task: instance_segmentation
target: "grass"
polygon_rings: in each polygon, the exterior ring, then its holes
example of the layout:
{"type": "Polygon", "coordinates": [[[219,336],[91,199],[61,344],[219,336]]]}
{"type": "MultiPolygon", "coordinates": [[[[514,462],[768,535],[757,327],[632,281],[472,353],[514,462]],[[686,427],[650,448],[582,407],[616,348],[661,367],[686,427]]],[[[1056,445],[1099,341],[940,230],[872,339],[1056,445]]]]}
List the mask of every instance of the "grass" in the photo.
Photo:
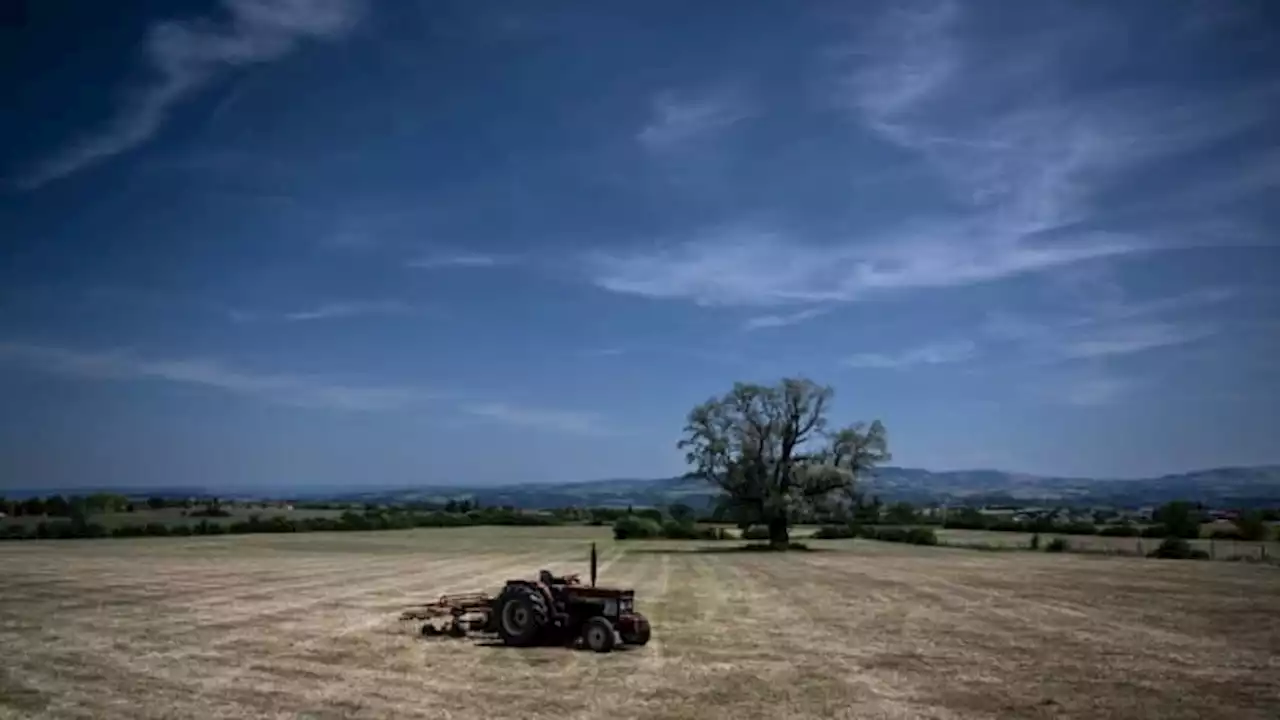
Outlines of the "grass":
{"type": "Polygon", "coordinates": [[[0,718],[424,717],[629,718],[1230,718],[1273,718],[1280,682],[1273,654],[1280,641],[1280,572],[1270,566],[1037,553],[992,553],[859,541],[810,541],[813,553],[652,552],[695,549],[699,542],[611,541],[608,527],[476,528],[392,532],[10,543],[0,546],[0,718]],[[599,542],[601,583],[634,586],[655,631],[646,648],[603,656],[554,648],[511,650],[469,640],[423,639],[396,618],[402,607],[454,591],[497,588],[506,578],[532,575],[540,568],[585,574],[589,541],[599,542]]]}
{"type": "MultiPolygon", "coordinates": [[[[1153,550],[1161,543],[1159,538],[1112,537],[1084,535],[1063,535],[1045,533],[1040,536],[1042,549],[1055,537],[1063,537],[1074,550],[1107,554],[1141,555],[1153,550]]],[[[1189,541],[1193,548],[1205,551],[1218,560],[1242,558],[1280,560],[1280,541],[1254,542],[1227,540],[1212,540],[1203,538],[1189,541]]],[[[980,547],[985,546],[989,549],[1028,547],[1033,533],[1001,532],[977,530],[939,529],[937,533],[940,542],[955,545],[980,547]]]]}

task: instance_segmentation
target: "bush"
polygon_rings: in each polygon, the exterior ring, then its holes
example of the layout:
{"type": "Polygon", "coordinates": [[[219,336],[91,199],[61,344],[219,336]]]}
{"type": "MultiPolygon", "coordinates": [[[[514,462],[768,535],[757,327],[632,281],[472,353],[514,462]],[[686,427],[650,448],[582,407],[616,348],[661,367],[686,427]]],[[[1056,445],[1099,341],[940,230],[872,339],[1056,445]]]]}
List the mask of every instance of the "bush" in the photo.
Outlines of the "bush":
{"type": "Polygon", "coordinates": [[[848,539],[857,537],[857,532],[854,526],[850,525],[826,525],[819,528],[812,536],[815,539],[848,539]]]}
{"type": "Polygon", "coordinates": [[[888,542],[895,542],[919,545],[938,545],[938,540],[935,531],[931,528],[872,528],[868,527],[862,529],[862,534],[865,538],[888,542]]]}
{"type": "Polygon", "coordinates": [[[193,534],[192,529],[189,525],[182,524],[171,527],[169,534],[175,536],[189,536],[193,534]]]}
{"type": "Polygon", "coordinates": [[[1065,538],[1059,537],[1055,537],[1048,543],[1045,549],[1048,552],[1058,553],[1070,551],[1071,545],[1065,538]]]}
{"type": "Polygon", "coordinates": [[[1139,536],[1146,538],[1164,538],[1168,536],[1169,532],[1165,526],[1160,524],[1155,524],[1142,529],[1139,536]]]}
{"type": "Polygon", "coordinates": [[[1098,532],[1099,536],[1114,537],[1136,537],[1140,535],[1140,530],[1134,526],[1126,523],[1125,524],[1109,526],[1101,528],[1098,532]]]}
{"type": "MultiPolygon", "coordinates": [[[[668,520],[661,525],[660,534],[663,538],[685,540],[706,539],[704,535],[695,526],[692,522],[682,522],[675,520],[668,520]]],[[[640,520],[647,520],[647,517],[640,520]]]]}
{"type": "Polygon", "coordinates": [[[1166,559],[1208,559],[1209,555],[1205,551],[1194,549],[1186,539],[1175,537],[1168,537],[1154,550],[1147,557],[1166,559]]]}
{"type": "Polygon", "coordinates": [[[743,531],[741,534],[742,539],[749,540],[770,540],[770,534],[768,528],[763,526],[752,526],[743,531]]]}
{"type": "Polygon", "coordinates": [[[1085,522],[1074,522],[1055,527],[1054,531],[1065,534],[1076,535],[1096,535],[1099,531],[1097,527],[1091,523],[1085,522]]]}
{"type": "Polygon", "coordinates": [[[1244,539],[1240,534],[1239,530],[1235,529],[1226,530],[1220,529],[1216,529],[1211,533],[1210,538],[1217,540],[1232,540],[1239,541],[1244,539]]]}
{"type": "Polygon", "coordinates": [[[615,540],[656,538],[662,534],[662,527],[651,518],[631,515],[618,519],[614,524],[613,529],[615,540]]]}

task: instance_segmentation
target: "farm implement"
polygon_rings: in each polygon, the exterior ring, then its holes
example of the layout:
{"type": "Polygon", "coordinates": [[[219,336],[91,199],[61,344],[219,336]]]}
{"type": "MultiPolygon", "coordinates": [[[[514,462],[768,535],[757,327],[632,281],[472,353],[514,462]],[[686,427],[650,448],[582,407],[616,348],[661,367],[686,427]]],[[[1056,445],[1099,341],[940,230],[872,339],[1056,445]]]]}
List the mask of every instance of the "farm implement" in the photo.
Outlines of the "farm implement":
{"type": "Polygon", "coordinates": [[[559,577],[546,570],[540,571],[537,580],[510,579],[496,596],[481,592],[445,595],[432,603],[415,606],[402,613],[401,620],[424,620],[421,631],[424,636],[466,637],[471,634],[496,635],[504,645],[519,647],[542,645],[572,646],[579,642],[595,652],[608,652],[620,646],[644,646],[650,638],[650,625],[646,617],[634,610],[634,590],[596,587],[597,555],[594,543],[591,549],[590,586],[582,584],[576,574],[559,577]]]}

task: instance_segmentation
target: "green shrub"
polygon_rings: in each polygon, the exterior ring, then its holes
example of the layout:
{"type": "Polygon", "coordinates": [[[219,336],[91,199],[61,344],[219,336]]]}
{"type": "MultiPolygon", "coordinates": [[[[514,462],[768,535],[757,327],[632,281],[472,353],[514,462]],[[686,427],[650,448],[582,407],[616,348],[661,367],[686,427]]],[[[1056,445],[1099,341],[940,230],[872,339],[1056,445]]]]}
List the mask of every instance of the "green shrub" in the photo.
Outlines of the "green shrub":
{"type": "Polygon", "coordinates": [[[171,527],[169,534],[175,536],[189,536],[193,534],[192,529],[189,525],[182,524],[171,527]]]}
{"type": "Polygon", "coordinates": [[[904,543],[919,545],[937,545],[938,541],[935,531],[931,528],[880,528],[864,527],[861,534],[867,538],[882,541],[904,543]]]}
{"type": "Polygon", "coordinates": [[[1168,537],[1154,550],[1148,554],[1148,557],[1166,559],[1209,559],[1208,553],[1202,550],[1193,549],[1191,545],[1186,539],[1175,537],[1168,537]]]}
{"type": "Polygon", "coordinates": [[[1070,543],[1064,538],[1060,537],[1056,537],[1051,539],[1045,548],[1046,552],[1051,552],[1055,553],[1068,552],[1070,549],[1070,543]]]}
{"type": "Polygon", "coordinates": [[[1140,535],[1140,530],[1136,527],[1130,524],[1126,524],[1114,525],[1101,528],[1098,533],[1100,536],[1115,537],[1135,537],[1140,535]]]}
{"type": "Polygon", "coordinates": [[[614,524],[613,529],[615,540],[656,538],[661,535],[663,527],[651,518],[629,515],[618,519],[614,524]]]}
{"type": "Polygon", "coordinates": [[[665,538],[683,540],[705,539],[705,535],[702,535],[699,530],[692,522],[682,522],[675,520],[668,520],[662,524],[660,531],[661,536],[665,538]]]}
{"type": "Polygon", "coordinates": [[[768,528],[763,526],[752,526],[743,531],[741,535],[742,539],[749,540],[770,540],[770,534],[768,528]]]}
{"type": "Polygon", "coordinates": [[[851,525],[826,525],[819,528],[812,536],[815,539],[849,539],[857,536],[856,529],[851,525]]]}

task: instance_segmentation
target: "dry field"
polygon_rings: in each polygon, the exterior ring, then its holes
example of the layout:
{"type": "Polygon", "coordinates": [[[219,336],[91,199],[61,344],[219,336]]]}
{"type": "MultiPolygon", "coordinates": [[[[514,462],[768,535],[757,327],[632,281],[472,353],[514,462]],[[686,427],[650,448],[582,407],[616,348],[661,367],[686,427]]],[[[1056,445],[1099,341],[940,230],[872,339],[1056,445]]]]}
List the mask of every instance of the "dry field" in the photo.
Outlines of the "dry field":
{"type": "MultiPolygon", "coordinates": [[[[1193,547],[1211,554],[1215,560],[1239,559],[1280,561],[1280,542],[1273,541],[1259,542],[1228,540],[1214,540],[1203,538],[1189,541],[1193,547]]],[[[1124,554],[1141,555],[1154,550],[1162,540],[1154,538],[1114,537],[1090,535],[1063,535],[1048,533],[1041,536],[1041,548],[1055,537],[1061,537],[1074,547],[1095,552],[1115,552],[1124,554]]],[[[936,534],[942,542],[957,545],[965,545],[999,547],[1028,547],[1033,537],[1032,533],[987,531],[983,530],[939,529],[936,534]]]]}
{"type": "Polygon", "coordinates": [[[700,543],[612,544],[603,528],[467,529],[396,532],[0,544],[0,718],[422,717],[427,718],[852,718],[1276,718],[1280,712],[1280,571],[1272,566],[909,547],[863,541],[815,543],[826,551],[788,554],[693,552],[700,543]],[[560,649],[511,650],[466,640],[424,639],[395,619],[401,606],[448,591],[495,588],[507,577],[532,574],[543,565],[557,571],[583,571],[589,539],[601,541],[602,583],[634,585],[656,628],[647,648],[604,655],[560,649]]]}

